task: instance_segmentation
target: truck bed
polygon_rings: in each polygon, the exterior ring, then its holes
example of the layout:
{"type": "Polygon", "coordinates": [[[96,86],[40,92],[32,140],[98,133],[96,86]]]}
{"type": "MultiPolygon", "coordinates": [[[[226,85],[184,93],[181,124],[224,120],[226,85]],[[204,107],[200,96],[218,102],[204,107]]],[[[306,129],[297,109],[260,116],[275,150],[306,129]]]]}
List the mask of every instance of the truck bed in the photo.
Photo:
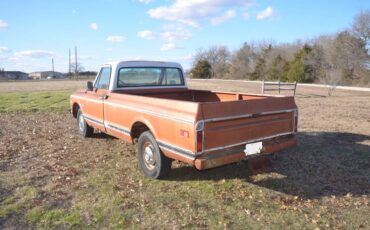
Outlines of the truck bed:
{"type": "Polygon", "coordinates": [[[200,90],[180,89],[173,89],[166,92],[153,90],[128,93],[139,96],[148,97],[147,101],[153,101],[154,98],[168,101],[167,106],[174,106],[174,109],[182,109],[183,103],[177,103],[181,101],[196,104],[197,110],[197,120],[204,120],[204,130],[203,153],[211,152],[218,149],[231,147],[255,140],[265,139],[287,135],[294,133],[295,129],[295,112],[297,108],[293,97],[287,96],[278,96],[225,92],[216,92],[200,90]]]}

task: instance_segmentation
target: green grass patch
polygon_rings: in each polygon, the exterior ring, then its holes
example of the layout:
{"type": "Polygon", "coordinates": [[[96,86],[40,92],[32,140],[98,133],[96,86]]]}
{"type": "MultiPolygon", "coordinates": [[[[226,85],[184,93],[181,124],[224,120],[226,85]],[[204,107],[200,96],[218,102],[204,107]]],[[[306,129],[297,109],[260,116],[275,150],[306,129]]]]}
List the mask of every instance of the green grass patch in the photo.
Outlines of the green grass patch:
{"type": "Polygon", "coordinates": [[[38,222],[42,219],[44,212],[42,208],[38,206],[37,206],[33,208],[26,213],[26,216],[27,220],[34,224],[38,222]]]}
{"type": "Polygon", "coordinates": [[[0,93],[0,112],[11,112],[48,111],[61,111],[68,110],[69,106],[69,97],[71,93],[70,91],[54,91],[52,92],[18,92],[4,93],[0,93]]]}
{"type": "Polygon", "coordinates": [[[117,183],[116,178],[112,178],[110,170],[109,172],[91,172],[87,176],[82,178],[83,183],[89,184],[87,191],[83,190],[78,192],[76,198],[76,204],[73,208],[88,214],[88,222],[95,228],[99,228],[109,227],[109,229],[122,229],[127,226],[126,221],[130,216],[130,212],[124,212],[121,206],[122,200],[117,191],[116,184],[117,183]]]}
{"type": "Polygon", "coordinates": [[[30,206],[30,202],[37,197],[37,189],[33,187],[29,186],[23,186],[25,187],[18,188],[15,192],[15,193],[9,196],[2,201],[0,207],[0,217],[4,218],[11,214],[16,212],[20,210],[21,209],[26,208],[30,206]]]}
{"type": "Polygon", "coordinates": [[[38,229],[48,229],[61,228],[76,229],[80,229],[84,227],[80,213],[76,211],[68,212],[63,209],[59,208],[49,210],[45,210],[41,207],[35,207],[28,211],[26,215],[27,220],[36,225],[38,229]]]}

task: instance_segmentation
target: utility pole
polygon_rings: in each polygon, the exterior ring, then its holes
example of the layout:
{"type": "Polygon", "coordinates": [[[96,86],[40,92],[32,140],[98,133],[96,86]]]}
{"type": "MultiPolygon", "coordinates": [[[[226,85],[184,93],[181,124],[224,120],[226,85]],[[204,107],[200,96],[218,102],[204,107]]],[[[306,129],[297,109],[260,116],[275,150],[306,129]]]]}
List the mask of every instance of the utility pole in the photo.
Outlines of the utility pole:
{"type": "Polygon", "coordinates": [[[69,47],[69,69],[68,74],[71,75],[71,51],[69,47]]]}
{"type": "Polygon", "coordinates": [[[78,68],[77,55],[77,46],[75,46],[75,72],[76,80],[78,80],[78,74],[77,76],[78,72],[78,68]]]}
{"type": "Polygon", "coordinates": [[[54,60],[52,57],[52,77],[55,78],[54,64],[54,60]]]}

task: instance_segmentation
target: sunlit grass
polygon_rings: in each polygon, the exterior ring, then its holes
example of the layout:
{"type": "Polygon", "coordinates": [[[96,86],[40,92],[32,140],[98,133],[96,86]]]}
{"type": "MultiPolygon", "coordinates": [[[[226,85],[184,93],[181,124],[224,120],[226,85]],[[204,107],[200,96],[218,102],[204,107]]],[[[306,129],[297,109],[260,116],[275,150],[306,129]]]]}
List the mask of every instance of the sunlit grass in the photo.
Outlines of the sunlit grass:
{"type": "Polygon", "coordinates": [[[69,106],[69,95],[72,93],[69,91],[56,91],[52,92],[20,92],[4,93],[0,93],[0,112],[18,112],[41,111],[67,111],[69,106]]]}

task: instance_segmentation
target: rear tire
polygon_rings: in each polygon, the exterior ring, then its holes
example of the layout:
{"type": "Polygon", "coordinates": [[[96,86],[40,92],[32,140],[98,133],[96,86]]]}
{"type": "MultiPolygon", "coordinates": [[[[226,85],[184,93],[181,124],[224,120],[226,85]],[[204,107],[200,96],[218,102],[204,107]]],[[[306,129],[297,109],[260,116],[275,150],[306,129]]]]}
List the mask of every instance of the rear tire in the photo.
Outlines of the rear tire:
{"type": "Polygon", "coordinates": [[[94,131],[93,127],[92,127],[87,124],[85,119],[80,109],[79,109],[77,113],[77,124],[79,132],[83,137],[91,137],[93,135],[94,131]]]}
{"type": "Polygon", "coordinates": [[[138,157],[139,165],[145,175],[156,179],[162,178],[170,173],[172,160],[164,155],[160,149],[153,135],[148,131],[141,133],[138,142],[138,157]]]}

